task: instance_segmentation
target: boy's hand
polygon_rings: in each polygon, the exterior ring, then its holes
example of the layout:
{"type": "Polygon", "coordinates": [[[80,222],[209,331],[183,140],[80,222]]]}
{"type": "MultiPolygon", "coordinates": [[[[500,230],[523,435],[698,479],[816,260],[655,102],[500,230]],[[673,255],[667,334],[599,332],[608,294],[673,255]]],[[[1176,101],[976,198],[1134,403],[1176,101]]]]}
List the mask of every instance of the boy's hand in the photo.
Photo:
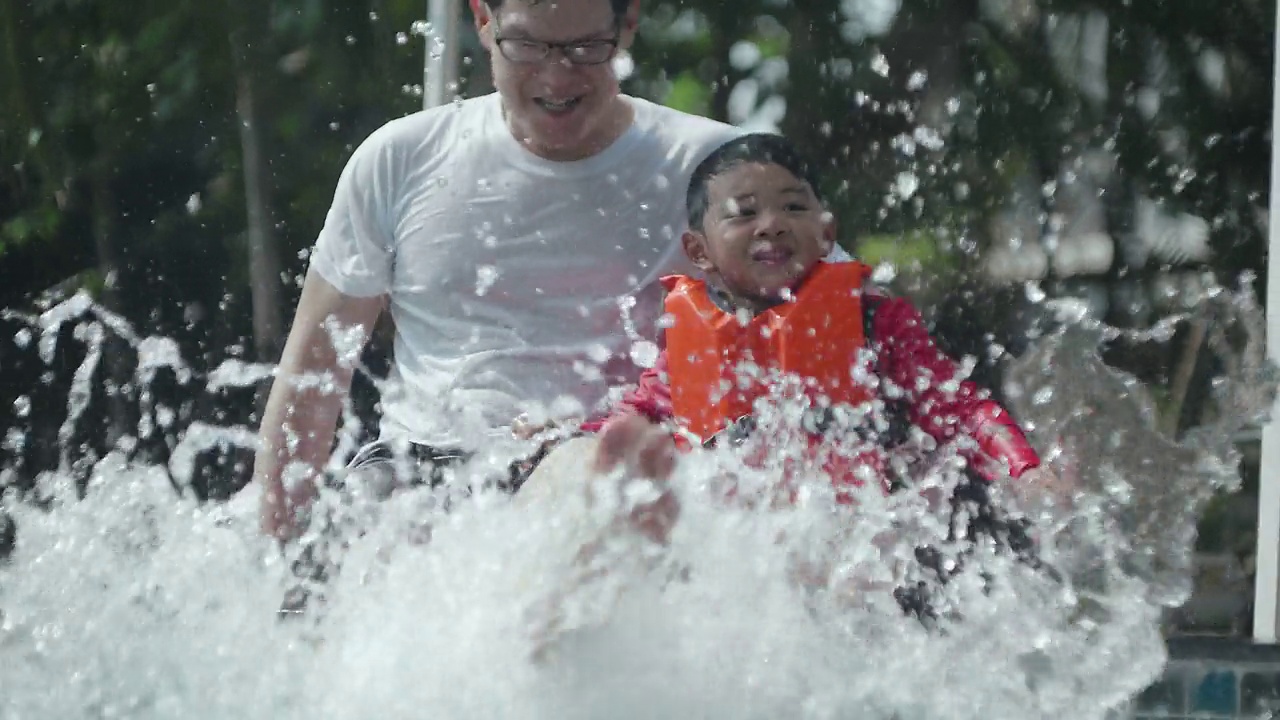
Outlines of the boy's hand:
{"type": "Polygon", "coordinates": [[[632,528],[657,543],[666,544],[672,528],[680,515],[680,504],[668,485],[676,463],[676,447],[671,435],[659,426],[640,416],[624,416],[609,423],[600,431],[593,467],[595,471],[602,474],[610,472],[621,463],[625,464],[627,476],[648,478],[655,482],[660,494],[654,501],[637,504],[626,519],[632,528]]]}
{"type": "Polygon", "coordinates": [[[1077,489],[1074,482],[1069,481],[1053,471],[1050,467],[1043,465],[1025,471],[1020,477],[1011,481],[1012,488],[1025,507],[1029,508],[1054,509],[1060,511],[1070,510],[1074,504],[1074,496],[1077,489]]]}

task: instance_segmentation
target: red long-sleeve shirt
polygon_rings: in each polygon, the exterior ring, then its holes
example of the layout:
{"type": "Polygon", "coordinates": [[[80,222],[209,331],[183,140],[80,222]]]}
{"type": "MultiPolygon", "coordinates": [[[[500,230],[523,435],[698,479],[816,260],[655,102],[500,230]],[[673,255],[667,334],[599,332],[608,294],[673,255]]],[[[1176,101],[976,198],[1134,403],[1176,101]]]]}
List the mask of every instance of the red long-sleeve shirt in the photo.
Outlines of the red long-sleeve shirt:
{"type": "MultiPolygon", "coordinates": [[[[969,380],[956,381],[960,370],[955,362],[939,349],[928,332],[919,311],[906,299],[886,297],[867,287],[861,299],[870,309],[868,340],[875,357],[873,367],[883,386],[886,382],[901,389],[908,411],[908,420],[942,443],[964,433],[974,440],[979,450],[963,452],[976,471],[990,480],[1007,473],[1015,478],[1039,464],[1039,458],[1010,414],[988,396],[987,392],[969,380]]],[[[582,430],[594,433],[616,416],[631,414],[644,416],[657,424],[672,419],[673,412],[665,349],[655,364],[608,414],[583,423],[582,430]]]]}

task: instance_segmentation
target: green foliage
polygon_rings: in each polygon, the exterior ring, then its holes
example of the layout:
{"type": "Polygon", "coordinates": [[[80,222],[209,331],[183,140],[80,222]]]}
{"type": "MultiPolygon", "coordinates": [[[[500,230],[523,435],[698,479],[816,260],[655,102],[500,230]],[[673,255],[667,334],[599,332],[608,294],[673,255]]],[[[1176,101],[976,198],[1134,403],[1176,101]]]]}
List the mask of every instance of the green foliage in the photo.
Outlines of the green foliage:
{"type": "Polygon", "coordinates": [[[0,225],[0,256],[2,256],[4,246],[16,247],[33,240],[50,236],[57,230],[59,217],[56,207],[47,204],[32,208],[25,213],[12,217],[0,225]]]}
{"type": "MultiPolygon", "coordinates": [[[[758,86],[753,111],[781,97],[788,108],[781,127],[825,166],[824,185],[843,227],[856,230],[861,252],[893,252],[930,266],[966,267],[974,250],[950,240],[965,236],[981,246],[987,219],[1005,203],[1013,180],[1025,170],[1049,180],[1063,158],[1083,147],[1114,147],[1124,182],[1211,219],[1224,269],[1259,268],[1263,236],[1251,219],[1265,199],[1274,1],[1101,3],[1078,0],[1037,0],[1026,23],[981,14],[978,3],[906,0],[886,34],[858,39],[844,36],[841,1],[656,0],[645,3],[628,91],[691,112],[726,118],[731,99],[745,105],[744,81],[758,86]],[[1049,25],[1090,12],[1106,14],[1106,100],[1092,100],[1046,39],[1049,25]],[[1207,84],[1201,67],[1206,49],[1222,51],[1226,91],[1207,84]],[[1157,88],[1161,107],[1150,119],[1137,111],[1139,90],[1157,88]],[[894,189],[905,172],[919,185],[905,198],[894,189]],[[916,134],[921,128],[938,132],[942,144],[928,147],[916,134]],[[1195,141],[1171,151],[1167,139],[1179,132],[1195,141]],[[1156,50],[1165,57],[1163,71],[1151,67],[1156,50]]],[[[217,297],[244,288],[223,286],[222,276],[242,280],[243,193],[237,119],[235,39],[254,38],[249,59],[264,84],[272,188],[289,273],[297,273],[323,219],[339,169],[355,144],[384,121],[417,110],[421,99],[403,89],[421,82],[422,38],[407,34],[426,9],[419,0],[292,0],[288,2],[41,0],[0,5],[0,156],[0,258],[20,248],[60,248],[106,218],[141,273],[194,246],[218,255],[228,267],[202,290],[217,297]],[[90,186],[112,189],[95,202],[90,186]],[[201,206],[193,214],[186,203],[194,195],[201,206]]],[[[23,281],[52,284],[57,278],[32,276],[23,281]]]]}
{"type": "Polygon", "coordinates": [[[860,238],[855,247],[857,257],[870,264],[888,262],[900,267],[918,267],[926,271],[939,272],[951,265],[951,259],[940,249],[941,243],[933,233],[921,230],[898,236],[877,235],[860,238]]]}
{"type": "Polygon", "coordinates": [[[667,106],[689,113],[701,115],[709,115],[711,110],[711,92],[705,83],[701,82],[692,71],[684,71],[671,82],[663,102],[667,106]]]}

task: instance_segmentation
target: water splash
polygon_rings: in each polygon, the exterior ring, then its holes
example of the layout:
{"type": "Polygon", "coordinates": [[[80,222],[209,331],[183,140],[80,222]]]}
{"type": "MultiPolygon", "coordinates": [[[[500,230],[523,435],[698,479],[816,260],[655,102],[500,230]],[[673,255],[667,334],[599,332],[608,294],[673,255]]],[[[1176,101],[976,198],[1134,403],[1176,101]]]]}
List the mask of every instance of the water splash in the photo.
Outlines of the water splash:
{"type": "MultiPolygon", "coordinates": [[[[1009,366],[1011,404],[1061,470],[1085,488],[1075,513],[1039,516],[1043,556],[1063,577],[1036,569],[984,544],[972,549],[966,570],[938,590],[937,600],[960,613],[927,625],[904,615],[880,584],[889,565],[914,561],[914,547],[946,544],[946,521],[912,492],[865,501],[842,519],[818,482],[795,506],[778,511],[724,504],[719,488],[725,471],[751,476],[729,449],[688,457],[675,479],[684,510],[668,550],[623,535],[607,547],[614,572],[585,577],[571,559],[585,541],[599,536],[603,521],[570,492],[531,510],[484,492],[446,516],[432,512],[429,491],[405,492],[379,505],[351,535],[324,615],[281,621],[275,611],[291,582],[290,559],[257,533],[255,488],[224,504],[202,504],[173,492],[169,472],[112,453],[96,465],[83,500],[60,473],[47,477],[46,508],[9,494],[3,502],[19,526],[18,548],[0,573],[0,715],[75,718],[399,716],[478,718],[672,717],[945,718],[1100,717],[1151,682],[1164,664],[1160,610],[1185,598],[1195,516],[1211,492],[1238,484],[1231,433],[1269,410],[1276,383],[1263,357],[1261,311],[1248,293],[1218,291],[1196,309],[1211,327],[1206,347],[1224,361],[1212,420],[1176,439],[1158,432],[1153,403],[1136,380],[1103,364],[1095,348],[1119,332],[1079,317],[1009,366]],[[551,597],[570,620],[541,665],[530,661],[551,597]],[[817,561],[836,569],[831,582],[808,587],[795,583],[795,571],[817,561]],[[430,543],[410,542],[426,520],[432,523],[430,543]],[[889,550],[877,552],[888,529],[899,533],[889,550]]],[[[206,443],[252,443],[248,429],[196,426],[187,432],[172,468],[175,476],[206,443]]],[[[166,345],[129,336],[149,349],[147,366],[185,367],[166,345]]],[[[265,368],[225,366],[212,384],[260,381],[265,368]]],[[[942,462],[928,476],[944,488],[956,482],[955,468],[942,462]]],[[[56,323],[91,311],[76,304],[45,315],[56,323]]],[[[589,482],[570,471],[566,488],[589,482]]],[[[340,502],[327,490],[321,503],[340,502]]]]}
{"type": "Polygon", "coordinates": [[[1064,542],[1096,546],[1094,563],[1108,552],[1127,574],[1145,581],[1148,601],[1171,608],[1188,598],[1196,519],[1214,493],[1238,490],[1240,457],[1232,439],[1241,429],[1265,422],[1277,390],[1274,369],[1265,359],[1263,311],[1246,287],[1233,293],[1219,287],[1208,293],[1193,313],[1165,321],[1150,330],[1138,333],[1110,328],[1067,310],[1078,321],[1050,338],[1011,365],[1007,380],[1014,410],[1029,423],[1042,444],[1064,454],[1072,475],[1089,496],[1088,506],[1066,532],[1064,542]],[[1135,377],[1106,366],[1097,351],[1104,342],[1123,337],[1140,340],[1169,338],[1176,320],[1200,322],[1210,329],[1205,345],[1224,366],[1214,383],[1212,420],[1176,439],[1158,429],[1156,404],[1150,393],[1135,377]]]}

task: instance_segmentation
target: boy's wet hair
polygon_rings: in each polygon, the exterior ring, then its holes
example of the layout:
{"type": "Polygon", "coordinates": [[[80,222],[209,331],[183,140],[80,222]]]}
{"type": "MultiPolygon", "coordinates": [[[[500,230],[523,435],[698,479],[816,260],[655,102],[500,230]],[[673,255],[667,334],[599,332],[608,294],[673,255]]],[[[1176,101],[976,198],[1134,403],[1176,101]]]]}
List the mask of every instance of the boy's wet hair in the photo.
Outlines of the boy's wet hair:
{"type": "Polygon", "coordinates": [[[707,188],[711,180],[734,167],[744,164],[771,164],[778,165],[809,185],[817,199],[822,202],[813,167],[784,136],[771,133],[752,133],[732,139],[715,150],[696,167],[691,177],[686,199],[689,228],[702,232],[709,201],[707,188]]]}

